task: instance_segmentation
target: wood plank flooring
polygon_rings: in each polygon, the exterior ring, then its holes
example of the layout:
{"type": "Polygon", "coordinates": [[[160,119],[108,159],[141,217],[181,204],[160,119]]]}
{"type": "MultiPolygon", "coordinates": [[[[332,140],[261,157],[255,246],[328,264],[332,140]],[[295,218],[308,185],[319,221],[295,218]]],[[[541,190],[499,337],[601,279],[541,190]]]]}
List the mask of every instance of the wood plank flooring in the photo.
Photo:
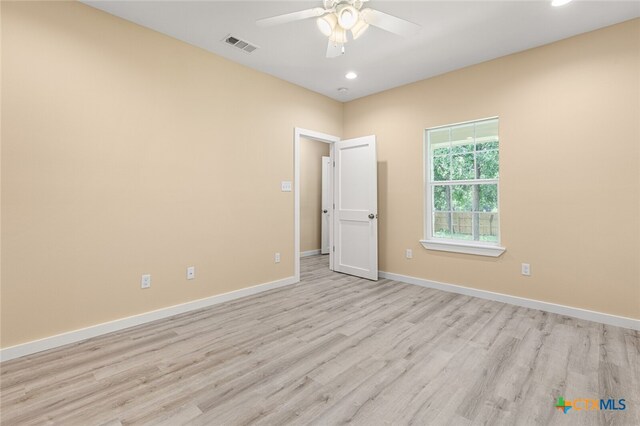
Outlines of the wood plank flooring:
{"type": "Polygon", "coordinates": [[[57,424],[62,425],[246,425],[329,425],[349,423],[362,425],[640,425],[640,332],[386,280],[373,282],[328,271],[328,258],[318,256],[302,259],[302,283],[289,286],[0,364],[0,424],[5,425],[57,424]],[[625,398],[626,411],[569,411],[566,415],[553,407],[557,397],[573,398],[625,398]]]}

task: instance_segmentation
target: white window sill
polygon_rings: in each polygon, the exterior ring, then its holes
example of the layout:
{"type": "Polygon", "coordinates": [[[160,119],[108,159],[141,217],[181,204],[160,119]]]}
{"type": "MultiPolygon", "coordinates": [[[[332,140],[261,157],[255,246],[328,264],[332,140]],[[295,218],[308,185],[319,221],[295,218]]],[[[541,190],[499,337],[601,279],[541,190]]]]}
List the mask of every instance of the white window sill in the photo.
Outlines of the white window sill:
{"type": "Polygon", "coordinates": [[[498,257],[505,252],[506,248],[497,246],[464,243],[460,242],[439,241],[431,240],[419,240],[425,249],[432,250],[467,254],[494,257],[498,257]]]}

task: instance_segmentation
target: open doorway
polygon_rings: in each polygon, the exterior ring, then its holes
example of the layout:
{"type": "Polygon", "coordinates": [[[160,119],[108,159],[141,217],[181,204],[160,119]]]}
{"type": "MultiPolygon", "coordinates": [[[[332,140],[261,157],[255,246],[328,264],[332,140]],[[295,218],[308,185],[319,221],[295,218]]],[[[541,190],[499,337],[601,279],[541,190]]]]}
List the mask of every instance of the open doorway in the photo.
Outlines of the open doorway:
{"type": "Polygon", "coordinates": [[[331,213],[330,208],[331,199],[328,169],[330,162],[330,145],[323,142],[302,137],[300,141],[300,243],[301,249],[300,258],[323,254],[329,255],[329,230],[331,213]]]}
{"type": "MultiPolygon", "coordinates": [[[[342,141],[336,137],[302,129],[296,127],[294,139],[294,270],[296,282],[300,282],[301,230],[301,147],[305,140],[318,141],[330,145],[330,181],[328,185],[331,189],[329,197],[331,201],[329,224],[329,270],[372,280],[378,280],[377,211],[377,160],[375,135],[371,135],[342,141]]],[[[306,255],[319,248],[308,248],[306,255]]],[[[311,219],[317,223],[321,220],[311,219]]]]}
{"type": "Polygon", "coordinates": [[[333,144],[341,139],[337,137],[308,130],[296,128],[294,142],[294,174],[295,224],[294,259],[296,281],[300,281],[300,258],[315,255],[320,256],[324,248],[329,258],[329,268],[332,269],[333,259],[333,253],[330,248],[333,242],[331,213],[332,197],[331,170],[326,170],[326,166],[332,164],[333,144]],[[323,169],[325,175],[324,192],[325,196],[323,201],[323,185],[322,181],[323,169]],[[323,245],[323,225],[325,241],[323,245]]]}

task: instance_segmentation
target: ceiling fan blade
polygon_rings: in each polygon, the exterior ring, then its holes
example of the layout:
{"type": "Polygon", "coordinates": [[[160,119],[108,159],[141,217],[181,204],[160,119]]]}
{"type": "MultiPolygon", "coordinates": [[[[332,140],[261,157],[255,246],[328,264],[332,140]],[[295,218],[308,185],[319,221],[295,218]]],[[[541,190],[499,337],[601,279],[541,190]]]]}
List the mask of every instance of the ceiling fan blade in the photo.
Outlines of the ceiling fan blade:
{"type": "Polygon", "coordinates": [[[314,17],[318,17],[326,13],[325,9],[318,7],[319,8],[314,8],[290,13],[267,18],[260,19],[256,21],[256,24],[263,27],[270,26],[278,25],[314,17]]]}
{"type": "Polygon", "coordinates": [[[341,56],[343,53],[343,44],[341,43],[335,43],[330,40],[329,39],[326,55],[327,58],[332,58],[341,56]]]}
{"type": "Polygon", "coordinates": [[[420,25],[396,17],[376,10],[367,8],[361,11],[361,15],[364,21],[369,24],[375,26],[392,33],[403,36],[409,36],[415,33],[421,29],[420,25]]]}

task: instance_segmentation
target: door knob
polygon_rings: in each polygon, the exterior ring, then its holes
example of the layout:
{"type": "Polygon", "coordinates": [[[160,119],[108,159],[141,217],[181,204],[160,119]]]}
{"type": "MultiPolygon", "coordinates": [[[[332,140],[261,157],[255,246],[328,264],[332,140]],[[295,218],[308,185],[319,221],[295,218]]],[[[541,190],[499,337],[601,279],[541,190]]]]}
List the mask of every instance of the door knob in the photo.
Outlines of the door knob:
{"type": "Polygon", "coordinates": [[[375,217],[375,215],[374,214],[370,214],[368,215],[369,219],[374,219],[375,217]]]}
{"type": "Polygon", "coordinates": [[[325,209],[324,208],[323,213],[327,213],[329,211],[325,209]]]}

